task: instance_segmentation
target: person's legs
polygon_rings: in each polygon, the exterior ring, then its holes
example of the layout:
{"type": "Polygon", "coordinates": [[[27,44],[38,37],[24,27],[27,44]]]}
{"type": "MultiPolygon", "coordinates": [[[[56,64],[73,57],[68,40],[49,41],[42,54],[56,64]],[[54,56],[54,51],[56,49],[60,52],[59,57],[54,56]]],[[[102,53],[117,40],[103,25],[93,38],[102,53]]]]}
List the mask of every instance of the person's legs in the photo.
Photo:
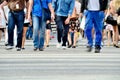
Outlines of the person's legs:
{"type": "Polygon", "coordinates": [[[56,20],[57,28],[57,37],[58,43],[61,43],[61,40],[63,32],[63,27],[62,18],[60,16],[56,16],[56,20]]]}
{"type": "MultiPolygon", "coordinates": [[[[9,16],[8,21],[8,46],[13,46],[14,44],[13,39],[14,41],[13,37],[14,39],[14,34],[15,22],[14,14],[10,11],[8,15],[9,16]]],[[[11,49],[9,47],[6,48],[11,49]]]]}
{"type": "Polygon", "coordinates": [[[103,25],[102,27],[102,21],[100,13],[102,12],[97,11],[99,12],[94,12],[93,16],[94,14],[94,20],[93,18],[94,22],[94,26],[96,38],[95,39],[95,53],[99,53],[101,48],[102,36],[102,29],[103,25]]]}
{"type": "MultiPolygon", "coordinates": [[[[93,16],[91,12],[89,11],[87,11],[86,20],[85,25],[86,23],[85,28],[85,34],[87,38],[88,42],[88,46],[91,47],[93,46],[93,42],[92,31],[93,26],[92,17],[93,16]]],[[[91,52],[91,49],[90,50],[91,52]]],[[[89,51],[89,50],[88,49],[88,51],[89,51]]]]}
{"type": "Polygon", "coordinates": [[[28,28],[29,27],[24,25],[23,29],[23,33],[22,42],[22,49],[24,49],[24,46],[26,38],[26,33],[28,28]]]}
{"type": "Polygon", "coordinates": [[[45,40],[46,38],[45,42],[45,46],[48,47],[49,47],[50,36],[51,32],[51,26],[50,22],[47,22],[46,31],[46,35],[45,40]]]}
{"type": "Polygon", "coordinates": [[[39,39],[40,27],[39,23],[41,22],[39,22],[40,20],[42,18],[34,15],[32,15],[32,18],[33,22],[32,20],[33,24],[33,38],[34,50],[37,50],[39,47],[39,39]]]}
{"type": "Polygon", "coordinates": [[[119,34],[118,30],[118,26],[116,25],[117,26],[113,26],[114,33],[113,34],[113,46],[117,48],[119,48],[118,44],[119,34]]]}
{"type": "Polygon", "coordinates": [[[65,24],[65,19],[66,21],[67,17],[62,17],[63,29],[62,42],[63,40],[62,46],[65,47],[66,47],[67,40],[68,36],[69,26],[69,24],[65,24]]]}
{"type": "Polygon", "coordinates": [[[78,39],[78,33],[75,29],[74,34],[74,39],[73,37],[74,41],[73,39],[73,44],[72,48],[76,48],[76,44],[78,39]]]}
{"type": "Polygon", "coordinates": [[[46,21],[45,20],[41,18],[42,19],[39,19],[40,32],[39,39],[39,50],[42,51],[43,51],[44,47],[45,35],[46,25],[46,21]]]}
{"type": "Polygon", "coordinates": [[[2,30],[0,28],[0,41],[2,37],[2,30]]]}
{"type": "MultiPolygon", "coordinates": [[[[17,43],[16,47],[19,48],[21,48],[22,46],[22,36],[23,30],[24,20],[25,16],[24,15],[24,11],[21,11],[13,14],[15,14],[17,28],[17,43]]],[[[19,50],[21,49],[17,49],[19,50]]]]}
{"type": "Polygon", "coordinates": [[[72,33],[71,29],[69,29],[68,36],[68,47],[69,49],[72,45],[71,34],[72,33]]]}

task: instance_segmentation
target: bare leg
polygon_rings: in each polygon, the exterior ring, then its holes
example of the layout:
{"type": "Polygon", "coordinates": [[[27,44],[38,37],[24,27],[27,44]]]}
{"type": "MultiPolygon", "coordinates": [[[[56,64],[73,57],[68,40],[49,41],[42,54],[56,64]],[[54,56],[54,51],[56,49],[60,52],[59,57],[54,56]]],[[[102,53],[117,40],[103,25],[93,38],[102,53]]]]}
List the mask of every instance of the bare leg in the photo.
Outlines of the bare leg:
{"type": "Polygon", "coordinates": [[[26,34],[28,27],[23,27],[23,32],[22,43],[22,48],[24,48],[24,46],[26,38],[26,34]]]}

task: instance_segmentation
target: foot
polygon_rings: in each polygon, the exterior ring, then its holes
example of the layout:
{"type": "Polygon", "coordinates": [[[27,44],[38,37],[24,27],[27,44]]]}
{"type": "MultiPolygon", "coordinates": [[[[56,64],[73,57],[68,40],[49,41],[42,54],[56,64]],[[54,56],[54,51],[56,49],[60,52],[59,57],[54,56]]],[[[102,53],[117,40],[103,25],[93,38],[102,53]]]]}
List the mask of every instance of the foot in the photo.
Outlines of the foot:
{"type": "Polygon", "coordinates": [[[39,48],[39,51],[44,51],[44,48],[39,48]]]}
{"type": "Polygon", "coordinates": [[[120,46],[116,44],[113,44],[114,47],[119,48],[120,48],[120,46]]]}
{"type": "Polygon", "coordinates": [[[17,51],[21,51],[21,48],[17,47],[16,49],[17,51]]]}
{"type": "Polygon", "coordinates": [[[66,48],[66,46],[62,46],[62,49],[65,50],[66,48]]]}
{"type": "Polygon", "coordinates": [[[34,49],[32,50],[37,51],[38,48],[34,47],[34,49]]]}
{"type": "Polygon", "coordinates": [[[76,46],[72,46],[72,48],[76,48],[76,46]]]}
{"type": "Polygon", "coordinates": [[[100,53],[101,47],[99,46],[95,46],[95,53],[100,53]]]}
{"type": "Polygon", "coordinates": [[[87,46],[87,52],[91,52],[92,50],[92,46],[87,46]]]}
{"type": "Polygon", "coordinates": [[[13,46],[7,45],[6,50],[14,49],[13,48],[13,46]]]}
{"type": "Polygon", "coordinates": [[[57,43],[56,47],[59,48],[61,48],[61,43],[57,43]]]}
{"type": "Polygon", "coordinates": [[[68,45],[68,48],[71,48],[72,46],[73,45],[68,45]]]}

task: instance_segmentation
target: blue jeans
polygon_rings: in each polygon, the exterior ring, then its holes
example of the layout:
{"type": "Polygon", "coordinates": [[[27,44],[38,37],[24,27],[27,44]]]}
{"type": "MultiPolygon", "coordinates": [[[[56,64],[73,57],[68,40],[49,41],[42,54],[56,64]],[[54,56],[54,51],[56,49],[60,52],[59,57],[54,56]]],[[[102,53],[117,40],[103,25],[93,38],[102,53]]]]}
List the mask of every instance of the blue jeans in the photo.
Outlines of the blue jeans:
{"type": "Polygon", "coordinates": [[[32,15],[33,25],[33,39],[34,47],[37,48],[43,48],[44,46],[44,42],[45,32],[45,28],[46,27],[42,26],[42,17],[36,16],[37,15],[32,15]]]}
{"type": "Polygon", "coordinates": [[[60,16],[56,16],[56,20],[57,28],[57,39],[60,44],[61,42],[61,38],[63,42],[62,45],[62,46],[66,46],[67,39],[68,35],[69,28],[69,24],[67,24],[66,26],[65,21],[67,18],[67,17],[60,16]]]}
{"type": "Polygon", "coordinates": [[[101,17],[101,11],[86,11],[85,14],[86,18],[86,22],[85,27],[86,25],[85,29],[85,33],[87,37],[88,41],[88,45],[91,46],[93,46],[93,40],[92,33],[92,29],[94,26],[95,33],[95,37],[96,35],[95,40],[95,46],[101,46],[102,36],[102,26],[103,28],[102,23],[103,19],[101,17]]]}
{"type": "Polygon", "coordinates": [[[13,46],[14,44],[14,40],[13,42],[14,38],[13,40],[14,34],[14,29],[16,24],[17,28],[17,43],[16,47],[17,47],[21,48],[22,42],[22,33],[24,22],[25,14],[24,16],[24,11],[23,10],[21,11],[16,12],[12,11],[9,11],[8,18],[8,45],[13,46]]]}

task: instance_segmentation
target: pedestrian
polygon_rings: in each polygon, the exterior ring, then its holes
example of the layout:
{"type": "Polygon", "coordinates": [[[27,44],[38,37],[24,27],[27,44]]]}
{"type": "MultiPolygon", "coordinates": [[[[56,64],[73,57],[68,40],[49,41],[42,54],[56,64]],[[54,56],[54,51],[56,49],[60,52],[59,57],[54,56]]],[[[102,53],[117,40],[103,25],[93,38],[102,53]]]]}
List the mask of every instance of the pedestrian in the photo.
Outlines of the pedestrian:
{"type": "Polygon", "coordinates": [[[72,14],[74,8],[75,0],[53,0],[53,6],[56,16],[55,20],[57,25],[57,37],[58,43],[57,44],[57,48],[60,48],[61,46],[62,43],[62,48],[65,49],[66,49],[66,45],[68,36],[69,26],[70,18],[72,14]]]}
{"type": "Polygon", "coordinates": [[[46,34],[45,35],[45,47],[48,47],[49,45],[50,36],[51,28],[51,21],[54,21],[55,16],[53,7],[52,6],[52,0],[41,0],[42,4],[42,9],[43,13],[42,11],[43,15],[42,18],[43,16],[42,23],[42,28],[43,26],[46,30],[45,31],[46,34]]]}
{"type": "Polygon", "coordinates": [[[29,21],[31,19],[31,15],[32,15],[32,19],[33,29],[33,39],[34,49],[32,50],[37,51],[39,48],[39,51],[43,51],[44,49],[44,38],[45,30],[45,26],[42,26],[42,4],[40,0],[29,0],[29,3],[28,16],[29,21]]]}
{"type": "MultiPolygon", "coordinates": [[[[25,49],[24,44],[25,46],[26,34],[27,30],[30,24],[30,21],[29,20],[25,18],[24,23],[23,29],[22,42],[22,47],[21,47],[23,51],[25,49]]],[[[25,9],[24,8],[25,16],[27,16],[27,12],[26,14],[27,10],[27,6],[28,7],[27,5],[25,9]]],[[[28,5],[28,3],[26,4],[28,5]]]]}
{"type": "Polygon", "coordinates": [[[1,7],[2,7],[8,4],[8,6],[10,10],[8,16],[9,16],[8,19],[8,46],[6,48],[7,50],[12,49],[13,49],[14,43],[14,38],[13,40],[14,34],[13,36],[14,32],[15,24],[17,27],[17,44],[16,45],[17,51],[20,51],[21,50],[22,40],[22,33],[24,21],[25,15],[24,16],[24,11],[25,5],[28,0],[5,0],[0,6],[1,7]]]}
{"type": "Polygon", "coordinates": [[[86,18],[85,25],[85,34],[87,38],[88,42],[87,51],[90,52],[92,51],[93,43],[92,30],[94,25],[95,34],[96,38],[95,36],[95,53],[100,53],[101,48],[102,34],[103,22],[103,18],[104,12],[102,11],[106,10],[107,4],[108,4],[108,0],[82,0],[81,9],[81,11],[80,16],[82,15],[81,13],[83,13],[85,9],[86,10],[85,13],[84,14],[86,18]]]}
{"type": "Polygon", "coordinates": [[[6,24],[6,20],[5,16],[6,18],[4,11],[4,9],[2,8],[0,8],[0,41],[2,37],[2,33],[4,32],[5,34],[6,24]]]}
{"type": "Polygon", "coordinates": [[[108,18],[107,19],[111,18],[110,17],[114,20],[108,20],[107,24],[108,23],[111,24],[113,27],[113,31],[114,29],[113,34],[113,46],[117,48],[120,48],[119,44],[118,46],[119,34],[118,25],[120,24],[117,23],[117,19],[119,15],[120,17],[120,10],[119,12],[120,6],[120,0],[114,0],[110,1],[110,2],[109,6],[110,4],[109,8],[110,12],[108,18]]]}
{"type": "Polygon", "coordinates": [[[79,32],[80,34],[79,30],[80,32],[79,28],[80,30],[79,26],[80,28],[79,23],[80,25],[79,16],[81,4],[78,0],[75,0],[75,4],[74,8],[70,21],[70,23],[68,35],[68,48],[73,47],[71,48],[76,48],[76,44],[78,40],[79,36],[79,32]]]}

